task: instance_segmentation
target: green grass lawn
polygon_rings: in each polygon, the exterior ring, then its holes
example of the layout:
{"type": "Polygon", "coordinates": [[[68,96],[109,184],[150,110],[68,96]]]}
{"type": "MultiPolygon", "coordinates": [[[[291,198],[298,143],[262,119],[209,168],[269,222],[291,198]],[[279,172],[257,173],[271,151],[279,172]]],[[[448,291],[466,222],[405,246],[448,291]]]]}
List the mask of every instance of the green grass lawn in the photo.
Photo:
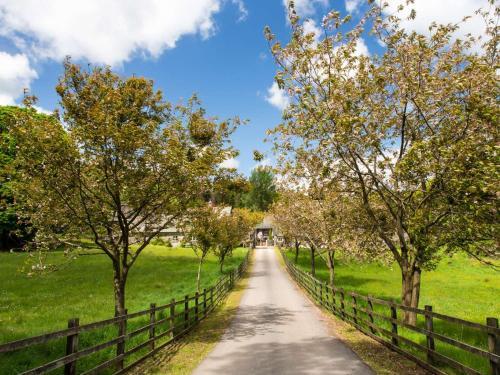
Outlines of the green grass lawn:
{"type": "MultiPolygon", "coordinates": [[[[494,269],[464,255],[456,255],[456,257],[443,259],[435,271],[422,271],[422,277],[420,306],[432,305],[434,311],[468,320],[485,324],[487,317],[500,317],[500,273],[494,269]]],[[[395,299],[400,301],[401,285],[401,277],[399,268],[396,264],[392,266],[384,266],[377,263],[366,263],[348,262],[340,258],[336,260],[336,271],[335,278],[336,286],[365,295],[369,294],[386,299],[395,299]]],[[[328,270],[321,258],[317,257],[316,264],[316,274],[320,279],[328,280],[328,270]]],[[[310,252],[305,249],[300,252],[299,259],[299,266],[306,271],[310,271],[310,252]]],[[[294,252],[288,252],[289,259],[294,261],[294,252]]]]}
{"type": "MultiPolygon", "coordinates": [[[[422,276],[420,308],[430,304],[435,312],[485,324],[487,317],[500,317],[500,273],[494,269],[464,255],[458,255],[453,258],[446,258],[441,261],[436,269],[432,271],[423,271],[422,276]]],[[[370,294],[379,298],[400,301],[401,285],[401,277],[398,265],[386,266],[376,263],[360,263],[349,261],[338,257],[336,264],[336,272],[335,279],[336,287],[366,295],[370,294]]],[[[435,331],[487,350],[487,339],[486,334],[479,334],[474,330],[440,321],[434,320],[435,331]]],[[[438,351],[486,373],[488,369],[488,364],[486,360],[456,349],[447,344],[436,341],[438,351]]],[[[298,265],[303,270],[310,271],[310,251],[302,249],[299,256],[298,265]]],[[[328,281],[328,270],[321,258],[317,258],[316,265],[316,277],[328,281]]],[[[425,336],[413,332],[406,329],[400,329],[400,334],[413,340],[425,346],[425,336]]],[[[386,307],[374,307],[381,313],[388,316],[389,312],[386,307]]],[[[390,327],[384,320],[377,322],[390,331],[390,327]]],[[[290,251],[286,254],[293,263],[294,252],[290,251]]],[[[418,323],[422,328],[424,323],[421,318],[418,323]]]]}
{"type": "MultiPolygon", "coordinates": [[[[68,263],[57,271],[41,276],[29,277],[21,271],[28,255],[21,253],[0,253],[0,343],[20,339],[47,332],[66,328],[68,318],[80,317],[80,325],[112,317],[114,313],[114,304],[112,282],[112,268],[109,258],[104,255],[83,255],[68,263]]],[[[127,286],[126,304],[129,312],[147,309],[150,303],[165,304],[173,298],[182,298],[187,294],[193,295],[196,288],[197,259],[192,249],[174,248],[150,245],[141,255],[130,271],[127,286]]],[[[49,352],[56,347],[64,346],[64,342],[57,342],[51,347],[41,348],[14,354],[0,355],[0,374],[9,374],[50,356],[49,352]]],[[[217,260],[213,255],[209,255],[204,263],[202,277],[202,287],[213,285],[220,276],[217,260]]],[[[224,270],[229,270],[240,264],[246,253],[247,249],[236,249],[233,256],[226,261],[224,270]]],[[[64,256],[61,252],[57,252],[50,255],[49,262],[62,263],[64,256]]],[[[112,333],[103,332],[102,338],[112,333]]],[[[92,338],[82,339],[91,342],[92,338]]]]}

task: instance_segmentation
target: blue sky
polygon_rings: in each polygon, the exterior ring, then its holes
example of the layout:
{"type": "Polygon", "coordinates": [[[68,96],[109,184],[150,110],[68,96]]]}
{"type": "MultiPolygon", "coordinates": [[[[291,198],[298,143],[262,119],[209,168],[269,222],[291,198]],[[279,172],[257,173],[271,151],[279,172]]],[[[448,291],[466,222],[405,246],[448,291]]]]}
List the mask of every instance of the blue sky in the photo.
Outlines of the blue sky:
{"type": "MultiPolygon", "coordinates": [[[[135,74],[153,79],[157,88],[163,91],[167,99],[173,102],[188,98],[193,92],[198,94],[209,114],[223,118],[238,116],[249,120],[249,124],[241,127],[233,137],[234,146],[241,151],[235,163],[241,173],[248,174],[255,165],[251,153],[256,148],[272,160],[270,145],[263,142],[266,129],[276,126],[280,121],[282,108],[286,100],[278,90],[271,91],[275,68],[263,35],[264,26],[269,25],[279,38],[286,42],[289,31],[283,0],[165,0],[161,5],[151,0],[89,0],[85,1],[47,0],[0,0],[0,104],[19,103],[24,86],[39,98],[39,107],[48,110],[56,108],[58,100],[54,87],[61,72],[61,61],[65,55],[72,55],[76,62],[109,63],[116,71],[125,76],[135,74]]],[[[356,15],[363,0],[295,0],[298,13],[313,20],[309,26],[314,27],[325,13],[333,7],[345,12],[346,7],[356,15]]],[[[443,0],[439,2],[428,0],[418,0],[423,25],[433,17],[437,19],[450,17],[450,9],[456,9],[458,1],[461,14],[482,5],[485,0],[443,0]]],[[[367,38],[366,47],[369,54],[381,48],[367,38]]]]}

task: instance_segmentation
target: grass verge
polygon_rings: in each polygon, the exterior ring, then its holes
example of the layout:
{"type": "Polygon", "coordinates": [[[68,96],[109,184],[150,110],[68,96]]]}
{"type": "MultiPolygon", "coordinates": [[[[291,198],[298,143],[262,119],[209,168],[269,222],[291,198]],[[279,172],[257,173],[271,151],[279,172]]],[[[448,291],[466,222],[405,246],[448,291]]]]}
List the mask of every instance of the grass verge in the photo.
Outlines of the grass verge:
{"type": "Polygon", "coordinates": [[[241,300],[243,294],[248,284],[248,276],[253,264],[253,258],[251,258],[249,267],[243,277],[236,283],[234,288],[220,305],[216,308],[214,312],[201,322],[199,326],[175,344],[161,351],[152,358],[147,360],[129,373],[139,375],[139,374],[158,375],[162,374],[177,375],[186,375],[191,373],[213,349],[220,340],[224,332],[235,315],[241,300]]]}

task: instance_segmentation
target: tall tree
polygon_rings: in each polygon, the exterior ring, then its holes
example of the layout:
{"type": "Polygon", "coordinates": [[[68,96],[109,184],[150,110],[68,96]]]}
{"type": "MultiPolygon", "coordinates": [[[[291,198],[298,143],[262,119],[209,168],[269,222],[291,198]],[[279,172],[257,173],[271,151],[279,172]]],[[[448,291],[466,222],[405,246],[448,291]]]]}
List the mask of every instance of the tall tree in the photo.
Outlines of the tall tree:
{"type": "MultiPolygon", "coordinates": [[[[408,9],[402,5],[397,14],[386,17],[383,9],[388,4],[382,3],[381,7],[373,5],[355,27],[349,28],[350,16],[342,18],[338,11],[332,11],[323,18],[323,37],[319,40],[311,33],[307,33],[292,6],[289,15],[293,31],[291,41],[283,47],[267,27],[265,33],[279,69],[275,79],[279,87],[291,96],[291,104],[283,115],[284,122],[274,130],[276,147],[285,154],[280,163],[286,167],[288,156],[306,154],[315,155],[324,162],[318,173],[323,173],[346,191],[354,193],[360,202],[366,226],[374,230],[400,268],[402,281],[401,298],[404,306],[417,307],[419,302],[422,270],[433,268],[444,252],[464,251],[478,257],[494,253],[498,247],[498,210],[496,198],[499,180],[495,150],[498,138],[499,95],[496,72],[498,57],[496,53],[497,34],[496,17],[490,18],[485,14],[488,29],[483,54],[471,53],[472,46],[480,42],[471,35],[459,40],[453,36],[461,25],[431,25],[426,35],[402,28],[401,15],[408,9]],[[372,34],[386,48],[381,55],[363,55],[358,48],[366,25],[372,25],[372,34]]],[[[415,324],[416,315],[408,311],[404,321],[415,324]]],[[[409,17],[419,17],[412,10],[409,17]]]]}
{"type": "MultiPolygon", "coordinates": [[[[294,192],[282,190],[280,192],[279,198],[271,207],[270,212],[273,218],[273,220],[284,240],[285,246],[293,246],[295,253],[295,263],[297,263],[300,249],[300,245],[304,242],[304,234],[301,227],[293,206],[297,202],[294,198],[294,192]]],[[[300,209],[300,206],[295,208],[300,209]]]]}
{"type": "Polygon", "coordinates": [[[221,216],[218,222],[218,228],[217,245],[214,250],[215,255],[219,258],[220,272],[222,273],[225,260],[232,255],[233,250],[244,242],[249,236],[254,226],[260,222],[261,218],[253,214],[246,209],[234,209],[230,215],[221,216]]]}
{"type": "Polygon", "coordinates": [[[19,118],[15,127],[18,144],[17,163],[20,175],[16,190],[21,197],[26,211],[37,229],[36,246],[40,249],[51,249],[56,241],[70,243],[84,235],[90,235],[95,244],[109,257],[112,266],[116,314],[120,315],[125,313],[125,288],[129,271],[151,240],[197,202],[218,169],[219,164],[233,152],[227,146],[227,139],[234,126],[230,123],[207,119],[195,97],[185,106],[174,107],[163,99],[162,92],[154,90],[152,81],[139,77],[121,78],[106,67],[94,67],[86,71],[68,60],[64,63],[64,72],[56,88],[61,100],[63,123],[46,120],[34,122],[29,115],[19,118]]]}
{"type": "Polygon", "coordinates": [[[221,228],[220,224],[222,217],[222,211],[208,203],[191,210],[185,219],[184,226],[184,234],[190,239],[192,248],[198,258],[198,268],[196,282],[196,287],[198,292],[200,291],[201,281],[202,267],[207,255],[216,248],[219,240],[221,228]]]}
{"type": "Polygon", "coordinates": [[[282,190],[278,199],[272,206],[270,211],[277,226],[287,242],[292,242],[295,248],[295,260],[297,263],[300,244],[309,246],[311,266],[310,269],[312,275],[315,275],[317,247],[320,241],[313,241],[314,234],[312,233],[310,224],[315,221],[311,215],[315,216],[316,212],[308,209],[310,208],[310,199],[304,193],[291,190],[282,190]]]}
{"type": "Polygon", "coordinates": [[[335,266],[335,258],[337,251],[341,251],[343,256],[358,259],[373,259],[378,256],[373,238],[373,234],[359,223],[355,214],[359,207],[354,196],[343,192],[339,192],[337,187],[333,186],[319,190],[311,185],[306,191],[297,192],[288,190],[280,191],[280,198],[272,207],[271,212],[280,230],[287,238],[292,239],[292,244],[303,243],[308,245],[311,253],[311,274],[315,273],[315,258],[319,257],[323,260],[329,271],[329,285],[334,286],[335,266]]]}
{"type": "Polygon", "coordinates": [[[213,182],[213,190],[210,194],[210,200],[218,205],[227,205],[233,207],[242,207],[244,203],[243,200],[245,196],[250,190],[250,185],[247,179],[244,177],[235,173],[227,172],[213,182]]]}
{"type": "Polygon", "coordinates": [[[33,237],[33,229],[28,220],[22,218],[17,212],[20,208],[16,201],[12,190],[12,186],[17,177],[14,160],[16,155],[16,141],[12,128],[15,124],[16,120],[19,116],[30,116],[32,121],[47,120],[58,121],[53,117],[39,113],[35,109],[30,110],[21,107],[13,106],[0,106],[0,250],[6,250],[14,248],[20,248],[33,237]]]}
{"type": "Polygon", "coordinates": [[[244,199],[245,207],[259,211],[267,211],[277,196],[274,175],[269,167],[259,166],[252,170],[250,178],[249,177],[250,188],[244,199]]]}

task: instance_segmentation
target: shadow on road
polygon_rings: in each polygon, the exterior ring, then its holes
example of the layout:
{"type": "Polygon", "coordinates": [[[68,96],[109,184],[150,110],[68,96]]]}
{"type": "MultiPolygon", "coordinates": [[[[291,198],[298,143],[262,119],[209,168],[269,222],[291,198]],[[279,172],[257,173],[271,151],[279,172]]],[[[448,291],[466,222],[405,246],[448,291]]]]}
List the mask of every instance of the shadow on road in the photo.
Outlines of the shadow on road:
{"type": "Polygon", "coordinates": [[[289,324],[295,313],[285,308],[279,308],[272,305],[263,304],[256,306],[242,306],[238,312],[232,323],[224,335],[222,341],[241,340],[259,335],[269,334],[271,332],[278,332],[280,325],[289,324]]]}
{"type": "Polygon", "coordinates": [[[208,374],[240,374],[247,373],[250,368],[252,374],[333,374],[339,375],[356,374],[368,374],[372,373],[366,368],[353,365],[352,356],[348,349],[341,347],[337,350],[332,350],[332,338],[313,338],[290,343],[277,342],[255,343],[241,347],[223,356],[212,355],[212,362],[208,374]]]}

